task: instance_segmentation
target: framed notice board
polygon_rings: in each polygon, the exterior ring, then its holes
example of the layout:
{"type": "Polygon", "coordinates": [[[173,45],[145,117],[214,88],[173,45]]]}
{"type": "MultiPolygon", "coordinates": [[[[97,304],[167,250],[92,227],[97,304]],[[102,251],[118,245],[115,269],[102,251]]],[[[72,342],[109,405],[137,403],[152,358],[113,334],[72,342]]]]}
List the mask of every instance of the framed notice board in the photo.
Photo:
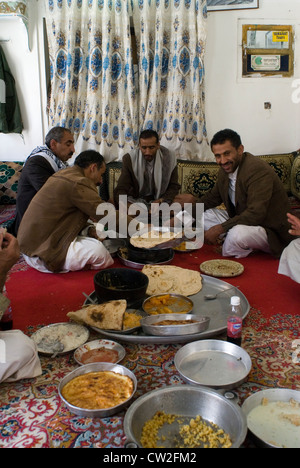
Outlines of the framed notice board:
{"type": "Polygon", "coordinates": [[[243,57],[242,72],[243,77],[250,76],[272,76],[276,75],[284,77],[291,77],[294,73],[294,31],[291,25],[261,25],[243,25],[242,38],[243,57]]]}

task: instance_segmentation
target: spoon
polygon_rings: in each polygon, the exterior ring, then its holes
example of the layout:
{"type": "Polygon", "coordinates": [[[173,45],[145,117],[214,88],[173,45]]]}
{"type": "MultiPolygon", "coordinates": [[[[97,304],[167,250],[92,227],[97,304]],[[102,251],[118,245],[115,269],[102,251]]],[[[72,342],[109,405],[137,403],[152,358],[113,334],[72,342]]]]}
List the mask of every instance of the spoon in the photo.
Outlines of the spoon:
{"type": "Polygon", "coordinates": [[[233,286],[233,287],[227,289],[220,292],[216,294],[208,294],[203,297],[207,300],[212,300],[216,299],[219,295],[227,292],[233,289],[235,289],[237,288],[233,286]]]}

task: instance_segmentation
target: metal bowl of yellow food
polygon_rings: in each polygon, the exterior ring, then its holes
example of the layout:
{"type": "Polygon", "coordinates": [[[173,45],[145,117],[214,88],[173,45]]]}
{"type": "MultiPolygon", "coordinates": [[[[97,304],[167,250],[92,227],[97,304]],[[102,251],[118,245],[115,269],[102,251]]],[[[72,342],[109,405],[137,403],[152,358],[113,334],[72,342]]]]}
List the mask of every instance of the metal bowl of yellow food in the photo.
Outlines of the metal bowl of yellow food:
{"type": "Polygon", "coordinates": [[[168,336],[187,335],[196,333],[200,333],[206,330],[209,326],[210,318],[204,316],[188,314],[162,314],[158,315],[150,315],[141,319],[141,324],[143,331],[147,334],[159,336],[168,336]]]}
{"type": "Polygon", "coordinates": [[[179,294],[165,293],[167,294],[161,294],[153,295],[148,298],[144,301],[142,306],[144,311],[149,315],[168,314],[168,313],[172,314],[177,313],[188,314],[192,311],[193,307],[193,301],[187,297],[179,294]]]}
{"type": "Polygon", "coordinates": [[[132,403],[125,415],[124,422],[124,429],[126,437],[126,447],[137,448],[213,448],[217,447],[228,448],[239,448],[246,438],[247,430],[246,417],[237,404],[214,390],[186,385],[175,385],[152,391],[140,397],[132,403]]]}
{"type": "Polygon", "coordinates": [[[61,381],[58,388],[59,396],[71,412],[83,417],[96,417],[103,418],[119,412],[128,404],[136,392],[137,382],[135,375],[127,368],[118,364],[104,363],[94,363],[81,366],[64,377],[61,381]]]}

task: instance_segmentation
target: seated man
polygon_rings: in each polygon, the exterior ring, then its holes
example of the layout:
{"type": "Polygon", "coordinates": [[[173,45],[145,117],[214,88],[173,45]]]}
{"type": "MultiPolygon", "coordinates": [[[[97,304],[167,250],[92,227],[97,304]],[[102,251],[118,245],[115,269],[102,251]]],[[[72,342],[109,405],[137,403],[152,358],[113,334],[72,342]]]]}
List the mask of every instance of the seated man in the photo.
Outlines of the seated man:
{"type": "Polygon", "coordinates": [[[284,188],[279,178],[271,166],[259,158],[245,152],[240,137],[236,132],[227,129],[216,133],[211,142],[211,148],[220,167],[217,181],[213,189],[198,200],[190,194],[179,195],[174,201],[182,204],[199,202],[204,204],[204,239],[207,244],[216,244],[220,239],[224,239],[222,251],[223,256],[246,257],[252,252],[258,250],[271,253],[276,257],[280,256],[283,249],[290,241],[286,216],[288,209],[288,198],[284,188]],[[216,208],[224,202],[226,210],[216,208]]]}
{"type": "Polygon", "coordinates": [[[45,140],[45,145],[36,147],[28,157],[23,167],[18,185],[16,205],[16,217],[13,223],[9,229],[12,234],[17,235],[18,229],[22,218],[32,198],[43,185],[49,177],[59,170],[67,167],[67,160],[72,157],[75,151],[74,146],[74,140],[72,134],[68,129],[61,127],[54,127],[47,134],[45,140]]]}
{"type": "Polygon", "coordinates": [[[281,256],[280,261],[278,273],[289,277],[296,282],[300,284],[300,220],[298,217],[288,214],[288,221],[291,225],[292,229],[290,229],[289,233],[294,236],[299,236],[298,238],[293,240],[284,250],[281,256]]]}
{"type": "Polygon", "coordinates": [[[103,157],[97,151],[89,150],[83,152],[75,158],[74,166],[62,170],[50,177],[32,200],[22,219],[18,233],[20,248],[26,262],[31,266],[43,272],[63,272],[80,270],[84,268],[98,269],[105,268],[113,263],[111,256],[97,236],[93,224],[91,232],[87,233],[83,232],[87,225],[87,220],[97,221],[103,217],[96,214],[97,206],[103,202],[99,196],[97,186],[101,183],[106,167],[103,157]]]}
{"type": "Polygon", "coordinates": [[[122,161],[122,169],[121,174],[114,192],[114,201],[117,207],[119,204],[119,195],[127,195],[129,203],[142,202],[147,206],[152,202],[160,203],[163,202],[171,203],[176,195],[179,191],[180,187],[178,180],[177,161],[175,155],[165,147],[160,146],[158,134],[152,130],[145,130],[141,132],[139,140],[139,148],[129,154],[125,154],[122,161]]]}
{"type": "MultiPolygon", "coordinates": [[[[19,380],[25,378],[32,378],[41,375],[42,371],[36,347],[32,340],[19,330],[8,330],[10,331],[0,331],[0,378],[0,382],[10,382],[19,380]]],[[[20,251],[18,243],[15,237],[1,229],[0,236],[0,291],[3,291],[7,275],[10,269],[19,258],[20,251]]],[[[0,330],[1,330],[1,318],[9,304],[9,301],[1,292],[0,297],[0,330]]]]}

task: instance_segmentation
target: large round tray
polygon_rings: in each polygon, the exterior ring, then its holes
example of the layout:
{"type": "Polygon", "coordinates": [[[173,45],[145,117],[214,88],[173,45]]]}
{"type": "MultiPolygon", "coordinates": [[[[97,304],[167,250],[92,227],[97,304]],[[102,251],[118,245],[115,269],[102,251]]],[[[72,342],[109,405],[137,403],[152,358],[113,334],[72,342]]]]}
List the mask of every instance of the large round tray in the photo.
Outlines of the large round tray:
{"type": "MultiPolygon", "coordinates": [[[[250,310],[249,302],[241,291],[237,289],[232,289],[232,285],[222,280],[204,275],[202,275],[203,281],[203,289],[198,293],[189,297],[194,303],[192,314],[198,314],[210,317],[210,323],[208,329],[201,333],[196,333],[191,335],[173,336],[155,336],[145,335],[141,329],[132,334],[125,334],[110,332],[94,327],[92,328],[100,334],[114,340],[142,344],[157,344],[186,343],[202,339],[206,339],[225,332],[227,328],[227,319],[230,303],[230,297],[237,295],[241,300],[241,304],[243,315],[243,319],[247,316],[250,310]],[[227,289],[228,293],[223,293],[214,300],[205,300],[205,295],[218,293],[227,289]]],[[[87,299],[83,305],[89,304],[97,298],[94,291],[89,296],[91,300],[87,299]]]]}

